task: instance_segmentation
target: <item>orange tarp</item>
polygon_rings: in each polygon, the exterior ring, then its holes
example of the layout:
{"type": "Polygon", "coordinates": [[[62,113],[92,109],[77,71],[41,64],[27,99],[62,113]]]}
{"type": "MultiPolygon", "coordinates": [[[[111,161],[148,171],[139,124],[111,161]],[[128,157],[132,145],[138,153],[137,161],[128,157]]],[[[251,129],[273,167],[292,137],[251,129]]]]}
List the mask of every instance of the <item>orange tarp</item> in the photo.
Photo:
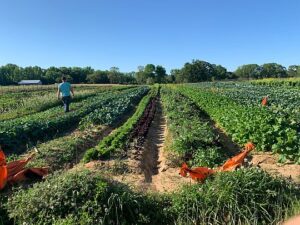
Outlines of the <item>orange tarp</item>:
{"type": "Polygon", "coordinates": [[[268,102],[268,97],[267,96],[263,98],[261,104],[263,105],[261,106],[266,106],[268,102]]]}
{"type": "Polygon", "coordinates": [[[6,184],[7,180],[8,173],[7,172],[6,159],[5,155],[1,149],[0,151],[0,190],[3,189],[6,184]]]}
{"type": "Polygon", "coordinates": [[[223,171],[231,171],[235,170],[238,166],[241,166],[245,158],[251,150],[253,150],[255,147],[253,143],[249,142],[245,146],[243,151],[237,155],[229,159],[220,167],[214,170],[206,167],[199,167],[191,169],[187,166],[186,162],[185,164],[184,162],[179,172],[181,176],[186,177],[188,173],[190,177],[194,180],[200,181],[202,182],[210,175],[216,172],[223,171]]]}
{"type": "Polygon", "coordinates": [[[24,159],[19,160],[7,163],[6,162],[6,158],[4,153],[0,148],[0,190],[4,188],[7,182],[12,184],[26,179],[33,176],[41,178],[48,174],[48,168],[24,168],[28,162],[32,159],[33,155],[30,156],[24,159]]]}

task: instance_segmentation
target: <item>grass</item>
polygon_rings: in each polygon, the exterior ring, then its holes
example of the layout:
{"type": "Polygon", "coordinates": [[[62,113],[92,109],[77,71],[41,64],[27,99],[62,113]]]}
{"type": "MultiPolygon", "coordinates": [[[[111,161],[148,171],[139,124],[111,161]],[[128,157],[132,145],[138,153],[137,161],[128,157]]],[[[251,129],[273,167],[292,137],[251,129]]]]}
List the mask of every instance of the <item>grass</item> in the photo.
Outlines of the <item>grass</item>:
{"type": "Polygon", "coordinates": [[[179,192],[168,194],[156,194],[135,192],[123,185],[106,179],[101,176],[101,172],[92,173],[84,170],[53,174],[44,182],[35,184],[31,189],[17,191],[9,200],[7,205],[10,218],[14,219],[16,224],[142,224],[180,224],[184,225],[197,224],[229,224],[233,225],[244,224],[279,224],[285,219],[299,212],[300,198],[300,189],[294,184],[280,178],[275,178],[257,168],[243,169],[236,171],[219,173],[208,179],[202,184],[191,185],[184,187],[179,192]]]}

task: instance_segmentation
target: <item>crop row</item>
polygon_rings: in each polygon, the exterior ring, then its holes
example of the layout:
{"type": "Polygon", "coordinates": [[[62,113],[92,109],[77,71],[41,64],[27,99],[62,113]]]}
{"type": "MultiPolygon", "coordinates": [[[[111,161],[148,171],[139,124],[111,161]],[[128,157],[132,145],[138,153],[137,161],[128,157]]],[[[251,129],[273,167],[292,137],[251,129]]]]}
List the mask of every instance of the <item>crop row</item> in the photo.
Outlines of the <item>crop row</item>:
{"type": "Polygon", "coordinates": [[[25,144],[35,143],[38,141],[43,141],[56,135],[66,131],[75,126],[87,115],[96,110],[111,104],[111,102],[123,97],[125,95],[129,95],[134,92],[138,95],[142,95],[148,91],[148,88],[144,87],[140,87],[118,92],[106,92],[100,95],[86,99],[81,102],[73,105],[77,106],[78,109],[65,114],[58,114],[60,109],[53,108],[47,111],[18,119],[0,122],[0,143],[5,149],[16,152],[23,150],[25,144]]]}
{"type": "Polygon", "coordinates": [[[272,86],[291,86],[300,87],[300,78],[287,78],[283,79],[273,78],[266,78],[268,79],[264,79],[251,81],[251,83],[255,85],[272,86]]]}
{"type": "Polygon", "coordinates": [[[79,155],[87,149],[97,144],[102,135],[107,130],[108,126],[114,126],[118,124],[122,121],[125,115],[132,111],[134,107],[140,100],[145,93],[136,88],[136,91],[125,94],[111,102],[104,107],[97,109],[85,117],[81,122],[81,129],[77,130],[74,134],[68,135],[48,141],[37,146],[39,152],[33,160],[31,161],[29,166],[45,166],[49,167],[51,171],[61,169],[78,160],[79,155]]]}
{"type": "Polygon", "coordinates": [[[300,127],[300,91],[293,88],[283,87],[274,87],[264,86],[252,85],[248,83],[236,82],[218,82],[216,83],[210,83],[198,84],[194,86],[205,89],[209,89],[213,92],[217,93],[220,95],[228,97],[233,100],[242,104],[246,104],[250,107],[257,107],[261,105],[261,101],[263,97],[268,96],[268,105],[266,109],[279,116],[285,117],[289,117],[291,123],[298,123],[300,127]]]}
{"type": "Polygon", "coordinates": [[[298,128],[296,124],[292,124],[287,120],[285,120],[281,117],[276,117],[276,115],[271,113],[263,107],[250,107],[247,105],[241,104],[227,97],[211,91],[186,85],[178,87],[179,91],[191,99],[202,109],[211,116],[212,119],[231,136],[233,140],[237,142],[241,145],[249,141],[253,142],[258,150],[273,151],[281,154],[280,160],[283,161],[287,158],[294,160],[300,164],[300,155],[299,151],[300,145],[300,140],[298,128]]]}
{"type": "Polygon", "coordinates": [[[106,137],[95,147],[87,151],[84,157],[84,161],[86,162],[90,161],[94,159],[98,159],[101,157],[109,157],[112,153],[125,147],[129,140],[128,139],[131,133],[135,128],[139,121],[142,117],[146,108],[151,101],[157,94],[158,88],[154,87],[150,92],[150,93],[143,98],[138,105],[136,110],[134,114],[121,126],[115,130],[112,134],[106,137]]]}
{"type": "Polygon", "coordinates": [[[161,97],[163,105],[163,110],[166,117],[168,130],[171,135],[171,143],[167,148],[169,150],[170,155],[175,154],[171,157],[171,161],[176,164],[181,163],[188,160],[190,164],[196,166],[206,166],[213,167],[223,162],[224,157],[224,153],[223,153],[219,143],[218,137],[213,131],[212,127],[204,116],[204,113],[200,111],[198,107],[191,100],[172,89],[164,87],[161,92],[161,97]]]}
{"type": "MultiPolygon", "coordinates": [[[[1,95],[0,100],[0,110],[1,114],[0,117],[0,121],[3,120],[12,119],[23,116],[43,111],[51,108],[57,106],[62,105],[62,102],[57,100],[56,93],[54,92],[45,91],[45,92],[32,92],[17,93],[7,94],[1,95]]],[[[84,89],[80,88],[75,91],[76,95],[72,100],[72,102],[78,102],[82,100],[96,95],[100,93],[100,92],[104,92],[112,89],[115,90],[120,90],[125,88],[123,87],[114,87],[110,89],[106,87],[101,87],[97,88],[92,88],[84,89]]]]}

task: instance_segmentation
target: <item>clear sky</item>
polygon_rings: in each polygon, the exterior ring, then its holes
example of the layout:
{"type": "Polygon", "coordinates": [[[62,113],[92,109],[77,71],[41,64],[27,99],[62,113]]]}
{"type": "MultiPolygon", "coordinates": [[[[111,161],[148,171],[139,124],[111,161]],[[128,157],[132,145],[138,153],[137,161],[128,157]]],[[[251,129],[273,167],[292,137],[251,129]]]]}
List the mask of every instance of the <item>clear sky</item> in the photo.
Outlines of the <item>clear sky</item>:
{"type": "Polygon", "coordinates": [[[300,64],[300,0],[295,0],[0,0],[0,64],[13,63],[22,66],[31,66],[36,65],[46,68],[50,66],[91,66],[96,69],[108,69],[113,66],[119,67],[121,71],[127,72],[136,70],[137,66],[151,63],[164,66],[168,70],[175,68],[181,68],[185,62],[198,59],[225,66],[230,70],[235,70],[240,64],[254,63],[261,64],[269,62],[276,62],[287,66],[293,64],[300,64]]]}

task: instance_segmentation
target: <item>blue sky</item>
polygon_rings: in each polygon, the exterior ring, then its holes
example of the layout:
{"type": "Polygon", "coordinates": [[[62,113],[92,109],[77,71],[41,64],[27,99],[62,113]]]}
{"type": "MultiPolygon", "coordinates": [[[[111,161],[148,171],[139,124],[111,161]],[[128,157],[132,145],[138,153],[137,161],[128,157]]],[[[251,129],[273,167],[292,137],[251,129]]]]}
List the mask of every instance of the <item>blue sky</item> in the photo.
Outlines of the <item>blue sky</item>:
{"type": "Polygon", "coordinates": [[[91,66],[97,69],[108,69],[113,66],[119,67],[121,71],[127,72],[136,70],[137,66],[149,63],[162,65],[168,70],[182,67],[184,63],[194,59],[198,59],[225,66],[230,70],[234,70],[240,65],[250,63],[259,63],[276,62],[287,66],[293,64],[300,64],[300,1],[296,0],[97,0],[0,0],[0,66],[10,62],[22,66],[36,65],[46,68],[50,66],[91,66]]]}

